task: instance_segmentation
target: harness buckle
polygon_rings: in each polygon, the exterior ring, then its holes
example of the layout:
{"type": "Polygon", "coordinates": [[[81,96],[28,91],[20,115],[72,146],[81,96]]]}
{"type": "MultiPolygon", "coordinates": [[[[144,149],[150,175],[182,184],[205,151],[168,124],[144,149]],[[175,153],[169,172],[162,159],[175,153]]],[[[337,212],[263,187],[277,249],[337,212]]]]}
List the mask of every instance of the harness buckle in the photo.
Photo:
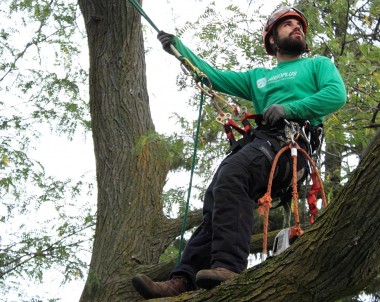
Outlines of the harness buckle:
{"type": "Polygon", "coordinates": [[[224,126],[228,120],[232,118],[232,117],[231,113],[228,113],[222,112],[216,117],[216,121],[222,125],[224,126]]]}

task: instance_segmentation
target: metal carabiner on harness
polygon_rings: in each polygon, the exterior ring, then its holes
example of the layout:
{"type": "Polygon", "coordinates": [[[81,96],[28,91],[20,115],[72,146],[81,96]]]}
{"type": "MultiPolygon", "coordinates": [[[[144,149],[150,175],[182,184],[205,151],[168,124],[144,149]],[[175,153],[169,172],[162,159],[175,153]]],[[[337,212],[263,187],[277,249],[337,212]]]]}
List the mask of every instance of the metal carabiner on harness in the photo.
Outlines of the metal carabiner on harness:
{"type": "Polygon", "coordinates": [[[298,123],[290,121],[290,122],[285,119],[284,118],[285,125],[286,123],[285,127],[284,132],[285,130],[285,138],[286,136],[287,143],[291,143],[293,147],[296,143],[296,140],[299,138],[300,134],[300,127],[298,123]]]}

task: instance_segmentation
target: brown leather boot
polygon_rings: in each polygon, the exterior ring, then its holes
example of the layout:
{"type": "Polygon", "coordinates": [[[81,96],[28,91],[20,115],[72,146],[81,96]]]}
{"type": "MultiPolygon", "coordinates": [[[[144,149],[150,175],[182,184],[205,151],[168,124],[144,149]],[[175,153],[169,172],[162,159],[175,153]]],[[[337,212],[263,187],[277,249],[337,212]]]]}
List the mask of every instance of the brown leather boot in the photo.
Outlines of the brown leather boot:
{"type": "Polygon", "coordinates": [[[232,278],[238,274],[227,269],[226,268],[218,267],[219,268],[214,268],[205,270],[201,270],[197,273],[195,282],[197,286],[201,288],[208,289],[210,289],[218,285],[222,282],[223,282],[232,278]]]}
{"type": "Polygon", "coordinates": [[[138,274],[132,278],[132,283],[137,291],[146,299],[166,297],[176,296],[184,292],[191,290],[192,288],[185,276],[178,275],[174,275],[170,280],[163,282],[155,282],[145,275],[141,274],[138,274]]]}

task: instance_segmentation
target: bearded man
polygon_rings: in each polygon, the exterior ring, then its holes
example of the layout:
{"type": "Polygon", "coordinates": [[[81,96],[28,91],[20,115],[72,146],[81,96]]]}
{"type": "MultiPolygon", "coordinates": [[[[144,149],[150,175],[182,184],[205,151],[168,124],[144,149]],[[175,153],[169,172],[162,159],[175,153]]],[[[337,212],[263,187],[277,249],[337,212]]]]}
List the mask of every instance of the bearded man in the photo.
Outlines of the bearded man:
{"type": "MultiPolygon", "coordinates": [[[[253,226],[253,214],[255,203],[266,191],[273,158],[286,141],[284,130],[285,120],[303,125],[307,120],[309,125],[320,128],[326,116],[333,113],[346,103],[346,93],[343,81],[336,67],[327,57],[319,56],[311,58],[302,57],[309,51],[305,38],[308,28],[308,23],[303,13],[293,7],[281,7],[270,16],[263,30],[263,42],[267,54],[276,58],[277,66],[271,69],[265,68],[257,68],[241,72],[215,69],[208,63],[197,56],[176,37],[161,31],[157,36],[166,51],[172,54],[171,45],[201,71],[206,74],[214,90],[252,101],[255,112],[263,116],[258,121],[251,141],[234,149],[220,164],[205,194],[203,209],[204,219],[202,225],[193,233],[182,254],[181,261],[172,272],[168,281],[156,282],[141,273],[131,279],[138,292],[146,299],[179,295],[184,292],[201,288],[209,289],[233,277],[246,269],[253,226]]],[[[280,158],[279,165],[272,188],[272,196],[288,189],[291,185],[290,156],[284,153],[280,158]]],[[[308,170],[306,159],[302,156],[298,156],[298,171],[304,177],[308,170]]],[[[300,141],[296,141],[301,147],[308,148],[307,143],[300,141]]]]}

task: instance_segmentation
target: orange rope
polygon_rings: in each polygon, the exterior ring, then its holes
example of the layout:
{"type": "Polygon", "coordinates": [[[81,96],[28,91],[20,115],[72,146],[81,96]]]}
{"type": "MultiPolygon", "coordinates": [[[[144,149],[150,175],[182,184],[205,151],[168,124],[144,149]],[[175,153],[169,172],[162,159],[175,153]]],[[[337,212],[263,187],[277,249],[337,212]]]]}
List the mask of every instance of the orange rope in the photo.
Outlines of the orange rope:
{"type": "Polygon", "coordinates": [[[267,243],[268,233],[269,213],[270,209],[272,205],[271,203],[272,199],[270,196],[271,195],[267,193],[260,199],[264,199],[262,201],[261,207],[260,205],[259,210],[260,215],[264,215],[263,232],[263,254],[267,255],[267,243]]]}
{"type": "Polygon", "coordinates": [[[293,187],[292,191],[292,195],[294,203],[295,227],[291,228],[292,236],[300,236],[303,234],[303,230],[301,229],[298,209],[298,198],[299,198],[297,186],[297,151],[300,150],[305,156],[311,164],[317,176],[319,182],[321,186],[321,192],[323,203],[324,209],[327,205],[327,203],[323,186],[322,180],[319,173],[317,168],[314,162],[307,152],[303,149],[295,142],[294,145],[290,144],[283,147],[276,155],[273,162],[269,176],[267,191],[264,196],[260,198],[258,202],[260,206],[258,210],[260,215],[264,215],[263,232],[263,254],[266,255],[267,253],[268,230],[269,218],[269,212],[272,205],[271,190],[276,167],[278,163],[279,158],[286,150],[290,149],[292,152],[293,173],[292,182],[293,187]]]}
{"type": "Polygon", "coordinates": [[[273,162],[269,176],[268,186],[267,191],[265,195],[259,199],[258,203],[260,204],[259,211],[259,215],[264,215],[263,236],[263,254],[267,254],[267,245],[268,231],[269,215],[269,211],[272,205],[271,204],[272,200],[271,195],[271,190],[276,167],[280,156],[287,150],[290,148],[288,145],[282,148],[276,155],[273,162]]]}

